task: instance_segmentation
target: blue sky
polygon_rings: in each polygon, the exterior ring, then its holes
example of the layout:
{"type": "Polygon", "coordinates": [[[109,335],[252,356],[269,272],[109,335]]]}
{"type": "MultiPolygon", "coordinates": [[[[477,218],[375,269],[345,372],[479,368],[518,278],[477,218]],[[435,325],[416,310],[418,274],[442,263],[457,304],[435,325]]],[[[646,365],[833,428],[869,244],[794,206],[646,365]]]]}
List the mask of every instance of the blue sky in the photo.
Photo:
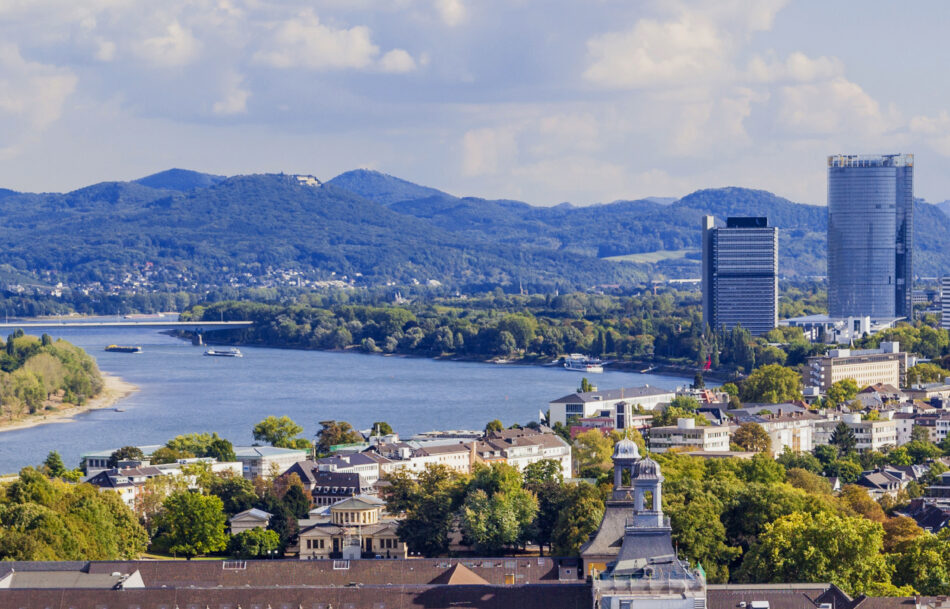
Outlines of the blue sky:
{"type": "Polygon", "coordinates": [[[223,174],[281,171],[311,173],[323,179],[363,166],[462,195],[514,198],[543,206],[566,201],[583,204],[652,196],[681,196],[699,188],[732,185],[767,189],[796,201],[825,204],[825,156],[835,153],[915,152],[917,195],[934,202],[950,199],[950,86],[945,76],[950,44],[943,30],[950,8],[945,2],[721,0],[715,2],[607,0],[161,0],[0,0],[0,187],[32,191],[64,191],[102,180],[132,179],[175,166],[223,174]]]}

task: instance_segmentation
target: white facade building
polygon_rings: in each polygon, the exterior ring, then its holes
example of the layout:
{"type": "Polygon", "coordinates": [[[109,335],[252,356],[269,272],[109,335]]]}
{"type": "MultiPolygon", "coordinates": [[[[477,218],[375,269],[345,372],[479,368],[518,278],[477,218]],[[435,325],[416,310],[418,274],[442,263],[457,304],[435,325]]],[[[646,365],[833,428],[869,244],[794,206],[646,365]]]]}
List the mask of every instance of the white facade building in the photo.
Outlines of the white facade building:
{"type": "Polygon", "coordinates": [[[649,430],[649,447],[651,452],[662,453],[674,448],[686,451],[725,452],[730,450],[730,426],[696,426],[693,418],[679,418],[676,426],[654,427],[649,430]]]}
{"type": "MultiPolygon", "coordinates": [[[[600,391],[578,392],[559,398],[549,403],[550,415],[549,423],[552,427],[555,423],[567,424],[569,418],[586,418],[606,409],[616,418],[617,414],[628,413],[637,406],[647,411],[651,411],[659,405],[668,403],[676,397],[676,391],[646,385],[641,387],[632,387],[600,391]]],[[[627,428],[626,422],[621,420],[622,425],[617,428],[627,428]]]]}
{"type": "Polygon", "coordinates": [[[832,434],[839,423],[843,421],[855,434],[856,442],[856,449],[861,452],[872,450],[879,451],[885,447],[897,446],[897,423],[893,420],[862,421],[860,414],[849,413],[844,415],[839,419],[824,420],[816,423],[815,428],[814,441],[816,445],[829,444],[832,434]]]}

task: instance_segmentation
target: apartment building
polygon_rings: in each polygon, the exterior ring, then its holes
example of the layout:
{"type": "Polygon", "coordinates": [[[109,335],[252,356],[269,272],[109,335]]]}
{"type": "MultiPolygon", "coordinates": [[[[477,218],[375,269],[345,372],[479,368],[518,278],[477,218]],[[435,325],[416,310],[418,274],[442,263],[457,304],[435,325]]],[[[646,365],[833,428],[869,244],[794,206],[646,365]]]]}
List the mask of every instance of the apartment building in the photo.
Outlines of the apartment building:
{"type": "Polygon", "coordinates": [[[295,463],[308,459],[310,453],[305,450],[281,448],[270,446],[234,446],[234,451],[237,461],[241,462],[243,476],[248,479],[253,479],[259,476],[263,477],[274,476],[282,474],[295,463]]]}
{"type": "Polygon", "coordinates": [[[849,378],[855,380],[859,389],[880,383],[897,387],[902,386],[906,374],[908,357],[906,353],[900,351],[899,342],[882,342],[879,349],[860,350],[842,349],[832,349],[825,356],[808,357],[802,381],[806,387],[816,387],[824,394],[834,383],[849,378]]]}
{"type": "Polygon", "coordinates": [[[828,419],[815,422],[814,445],[820,445],[829,444],[833,431],[842,420],[854,432],[857,443],[855,448],[861,452],[872,450],[879,451],[885,447],[897,446],[897,426],[894,420],[863,421],[860,414],[843,414],[840,419],[828,419]]]}
{"type": "Polygon", "coordinates": [[[773,455],[781,454],[786,447],[794,451],[810,452],[814,447],[814,438],[815,424],[824,418],[799,406],[791,404],[770,405],[766,404],[747,404],[744,408],[727,411],[727,415],[737,424],[752,422],[761,426],[769,435],[771,442],[771,451],[773,455]]]}
{"type": "Polygon", "coordinates": [[[555,433],[545,433],[529,429],[513,429],[494,432],[487,435],[475,444],[475,457],[484,463],[504,462],[522,471],[530,464],[547,459],[559,463],[564,478],[572,478],[572,446],[555,433]]]}
{"type": "Polygon", "coordinates": [[[676,426],[654,427],[649,430],[649,448],[651,452],[662,453],[672,449],[680,449],[684,451],[724,452],[730,450],[730,428],[726,426],[696,426],[694,418],[679,418],[676,426]]]}

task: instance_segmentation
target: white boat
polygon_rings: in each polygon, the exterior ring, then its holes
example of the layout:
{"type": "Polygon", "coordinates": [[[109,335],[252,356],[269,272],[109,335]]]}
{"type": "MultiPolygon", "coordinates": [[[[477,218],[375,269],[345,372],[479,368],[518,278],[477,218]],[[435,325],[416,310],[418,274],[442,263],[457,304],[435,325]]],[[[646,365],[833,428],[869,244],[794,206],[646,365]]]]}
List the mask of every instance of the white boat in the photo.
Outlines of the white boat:
{"type": "Polygon", "coordinates": [[[589,373],[603,373],[602,361],[598,359],[588,357],[582,354],[571,354],[564,357],[564,368],[570,370],[579,371],[589,373]]]}
{"type": "Polygon", "coordinates": [[[243,355],[238,348],[218,349],[212,348],[204,352],[204,356],[232,357],[243,357],[243,355]]]}

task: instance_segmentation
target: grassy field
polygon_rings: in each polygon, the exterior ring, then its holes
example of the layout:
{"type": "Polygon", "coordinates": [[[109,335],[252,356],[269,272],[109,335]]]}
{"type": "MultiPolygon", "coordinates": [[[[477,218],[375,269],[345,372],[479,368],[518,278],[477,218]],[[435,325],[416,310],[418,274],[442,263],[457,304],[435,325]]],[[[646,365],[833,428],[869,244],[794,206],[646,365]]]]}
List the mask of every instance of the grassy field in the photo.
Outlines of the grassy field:
{"type": "Polygon", "coordinates": [[[694,253],[700,251],[693,249],[682,249],[680,250],[663,250],[652,252],[607,257],[605,260],[617,262],[628,262],[644,264],[644,263],[651,264],[664,260],[669,260],[682,259],[689,253],[694,253]]]}

